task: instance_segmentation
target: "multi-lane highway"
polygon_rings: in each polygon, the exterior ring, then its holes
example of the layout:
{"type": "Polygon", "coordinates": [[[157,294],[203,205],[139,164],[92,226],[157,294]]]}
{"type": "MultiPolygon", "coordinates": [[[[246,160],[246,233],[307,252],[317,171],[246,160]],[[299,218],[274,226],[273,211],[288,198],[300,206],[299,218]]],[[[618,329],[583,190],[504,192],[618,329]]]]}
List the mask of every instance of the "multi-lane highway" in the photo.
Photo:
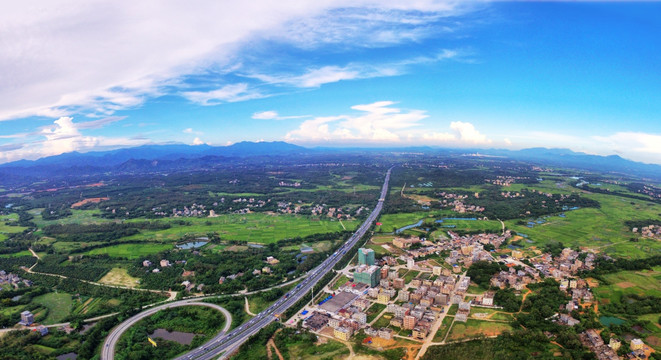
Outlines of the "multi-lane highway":
{"type": "Polygon", "coordinates": [[[219,357],[225,358],[233,352],[250,337],[272,322],[276,320],[276,315],[282,314],[295,303],[306,295],[317,282],[327,274],[340,260],[365,234],[380,214],[388,189],[392,167],[387,171],[378,203],[365,221],[357,230],[336,252],[331,255],[322,263],[309,272],[307,277],[297,287],[286,294],[275,303],[246,323],[235,329],[226,335],[218,336],[205,344],[177,358],[177,360],[187,360],[191,359],[202,360],[207,360],[219,357]]]}
{"type": "Polygon", "coordinates": [[[114,359],[115,347],[122,334],[137,322],[163,309],[184,306],[204,306],[213,308],[222,312],[226,319],[225,325],[222,331],[214,338],[210,342],[220,338],[228,331],[231,326],[232,320],[231,314],[225,309],[218,305],[201,302],[191,299],[193,300],[184,300],[153,307],[130,318],[113,329],[106,339],[103,346],[101,357],[102,360],[114,359]]]}

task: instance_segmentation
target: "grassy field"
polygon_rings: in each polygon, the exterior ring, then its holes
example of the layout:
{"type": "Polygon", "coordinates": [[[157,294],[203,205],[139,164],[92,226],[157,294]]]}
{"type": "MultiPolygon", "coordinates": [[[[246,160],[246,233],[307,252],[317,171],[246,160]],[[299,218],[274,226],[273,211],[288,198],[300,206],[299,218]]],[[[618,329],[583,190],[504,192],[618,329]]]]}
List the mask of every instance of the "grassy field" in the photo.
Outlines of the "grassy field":
{"type": "Polygon", "coordinates": [[[116,221],[111,219],[107,219],[100,217],[101,211],[97,209],[89,210],[80,210],[72,209],[72,215],[58,220],[44,220],[41,215],[41,212],[45,209],[40,208],[31,210],[28,212],[34,216],[33,222],[39,226],[40,228],[48,225],[59,224],[83,224],[104,223],[116,221]]]}
{"type": "Polygon", "coordinates": [[[540,247],[551,241],[559,241],[568,246],[578,246],[596,249],[610,255],[633,258],[646,257],[657,254],[661,254],[661,244],[657,241],[641,238],[639,242],[631,242],[627,240],[633,235],[623,222],[630,219],[644,219],[657,218],[661,211],[661,205],[639,200],[626,199],[621,197],[599,194],[586,194],[585,196],[601,202],[601,209],[587,208],[566,212],[566,218],[555,216],[546,219],[546,223],[530,228],[524,225],[516,225],[517,220],[506,221],[507,228],[528,235],[532,243],[524,241],[520,243],[525,247],[535,246],[540,247]]]}
{"type": "Polygon", "coordinates": [[[122,244],[99,248],[88,251],[86,254],[92,255],[101,254],[107,254],[112,257],[121,257],[129,259],[134,259],[142,257],[146,255],[152,254],[171,249],[173,246],[169,244],[141,243],[143,244],[122,244]]]}
{"type": "Polygon", "coordinates": [[[409,271],[404,277],[405,284],[406,283],[408,283],[420,274],[420,272],[416,271],[409,271]]]}
{"type": "MultiPolygon", "coordinates": [[[[187,234],[204,235],[210,232],[217,232],[223,240],[241,240],[260,243],[271,243],[278,240],[321,233],[335,232],[344,230],[339,221],[332,221],[328,219],[316,220],[306,216],[292,215],[274,215],[257,213],[249,214],[235,214],[223,215],[213,218],[183,218],[192,225],[177,225],[165,230],[147,231],[122,239],[126,240],[143,240],[150,239],[175,241],[187,234]]],[[[360,223],[356,220],[342,220],[344,226],[349,230],[355,229],[360,223]]],[[[183,219],[167,218],[159,221],[169,222],[183,219]]]]}
{"type": "Polygon", "coordinates": [[[513,318],[513,314],[511,313],[504,312],[500,310],[487,308],[477,307],[472,307],[470,313],[470,317],[474,317],[478,320],[480,318],[475,317],[475,314],[482,313],[487,313],[486,318],[490,320],[511,321],[513,318]]]}
{"type": "Polygon", "coordinates": [[[349,278],[344,275],[341,275],[336,281],[331,288],[334,292],[335,291],[341,286],[345,284],[349,279],[349,278]]]}
{"type": "Polygon", "coordinates": [[[32,256],[31,252],[28,250],[24,250],[16,253],[6,254],[0,254],[0,258],[16,257],[25,256],[32,256]]]}
{"type": "Polygon", "coordinates": [[[130,287],[135,287],[139,285],[139,279],[133,277],[128,274],[126,269],[120,268],[113,268],[105,275],[101,278],[98,282],[106,284],[123,286],[130,287]]]}
{"type": "Polygon", "coordinates": [[[497,335],[507,330],[511,330],[511,326],[507,323],[483,321],[468,319],[466,323],[456,322],[453,324],[448,337],[448,340],[457,340],[471,338],[479,336],[490,336],[497,335]]]}
{"type": "Polygon", "coordinates": [[[428,219],[431,221],[443,213],[439,211],[434,211],[430,212],[416,212],[406,213],[384,214],[377,221],[383,224],[380,226],[376,226],[375,231],[378,232],[392,232],[394,228],[400,228],[409,225],[414,224],[423,219],[428,219]]]}
{"type": "Polygon", "coordinates": [[[622,295],[633,294],[653,296],[657,296],[661,297],[661,267],[656,267],[651,271],[623,271],[602,276],[608,281],[608,284],[599,284],[599,286],[593,289],[595,295],[601,303],[608,302],[615,302],[620,300],[622,295]]]}
{"type": "Polygon", "coordinates": [[[8,223],[14,222],[18,220],[18,214],[9,214],[7,215],[0,215],[0,241],[3,241],[7,239],[9,234],[19,233],[26,229],[26,227],[5,225],[8,223]]]}
{"type": "Polygon", "coordinates": [[[371,322],[373,320],[386,308],[386,304],[373,303],[367,310],[367,322],[371,322]]]}
{"type": "Polygon", "coordinates": [[[48,293],[32,299],[34,303],[41,305],[49,309],[48,317],[42,322],[45,324],[53,324],[58,323],[67,316],[69,315],[73,303],[71,295],[66,293],[48,293]]]}
{"type": "Polygon", "coordinates": [[[454,318],[450,316],[446,316],[443,320],[437,332],[434,336],[433,341],[436,342],[442,342],[445,337],[449,329],[454,318]]]}

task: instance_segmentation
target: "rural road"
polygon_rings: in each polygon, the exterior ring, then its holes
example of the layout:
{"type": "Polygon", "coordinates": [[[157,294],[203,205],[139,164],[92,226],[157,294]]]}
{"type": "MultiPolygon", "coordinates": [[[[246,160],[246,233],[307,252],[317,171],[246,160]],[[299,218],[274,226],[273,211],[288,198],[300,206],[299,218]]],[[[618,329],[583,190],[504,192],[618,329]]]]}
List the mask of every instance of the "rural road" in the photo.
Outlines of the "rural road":
{"type": "Polygon", "coordinates": [[[216,338],[223,336],[230,328],[232,323],[232,315],[224,308],[215,304],[201,302],[194,300],[183,300],[154,307],[138,314],[126,320],[112,330],[105,340],[101,354],[101,360],[110,360],[114,359],[115,349],[116,345],[122,334],[137,322],[162,310],[170,308],[185,306],[205,306],[213,308],[222,312],[226,320],[224,328],[212,341],[216,338]]]}

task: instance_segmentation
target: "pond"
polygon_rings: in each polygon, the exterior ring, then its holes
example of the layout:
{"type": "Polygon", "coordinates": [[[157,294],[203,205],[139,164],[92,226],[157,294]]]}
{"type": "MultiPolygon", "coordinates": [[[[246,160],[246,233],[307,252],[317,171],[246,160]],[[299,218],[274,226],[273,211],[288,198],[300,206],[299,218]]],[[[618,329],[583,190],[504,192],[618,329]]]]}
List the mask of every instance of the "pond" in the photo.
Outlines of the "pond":
{"type": "Polygon", "coordinates": [[[170,341],[174,341],[180,344],[189,345],[192,341],[196,334],[176,331],[170,332],[165,329],[160,328],[156,330],[152,334],[148,335],[153,338],[155,337],[170,341]]]}
{"type": "Polygon", "coordinates": [[[77,354],[73,352],[68,353],[64,354],[63,354],[56,357],[57,360],[76,360],[77,358],[77,354]]]}
{"type": "Polygon", "coordinates": [[[420,221],[414,224],[408,225],[403,227],[396,230],[395,233],[398,234],[406,230],[421,226],[423,224],[423,220],[420,220],[420,221]]]}
{"type": "Polygon", "coordinates": [[[177,248],[187,250],[185,249],[199,248],[207,244],[209,242],[207,241],[198,241],[194,242],[189,242],[184,244],[178,245],[176,245],[177,248]]]}
{"type": "Polygon", "coordinates": [[[607,326],[614,325],[620,325],[626,322],[625,321],[625,320],[615,317],[606,316],[602,316],[598,319],[602,324],[607,326]]]}

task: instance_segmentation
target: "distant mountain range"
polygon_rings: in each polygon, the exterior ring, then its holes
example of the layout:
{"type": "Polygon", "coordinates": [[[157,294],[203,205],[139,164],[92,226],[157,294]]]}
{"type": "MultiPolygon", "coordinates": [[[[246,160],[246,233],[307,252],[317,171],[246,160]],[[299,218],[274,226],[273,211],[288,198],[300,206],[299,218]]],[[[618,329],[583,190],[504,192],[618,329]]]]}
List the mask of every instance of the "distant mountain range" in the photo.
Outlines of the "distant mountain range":
{"type": "Polygon", "coordinates": [[[151,145],[107,151],[82,153],[74,152],[33,160],[23,160],[0,165],[0,184],[23,177],[40,178],[60,175],[64,173],[90,174],[113,172],[139,172],[189,170],[226,162],[248,161],[248,158],[269,156],[274,157],[290,156],[294,155],[307,156],[329,154],[391,152],[418,152],[443,155],[456,155],[476,153],[484,155],[504,157],[528,162],[544,166],[555,166],[605,172],[614,172],[661,180],[661,165],[646,164],[624,159],[616,155],[608,156],[590,155],[565,149],[530,148],[516,151],[495,149],[445,149],[429,147],[386,148],[307,148],[283,142],[241,142],[229,146],[189,145],[178,144],[164,145],[151,145]]]}

